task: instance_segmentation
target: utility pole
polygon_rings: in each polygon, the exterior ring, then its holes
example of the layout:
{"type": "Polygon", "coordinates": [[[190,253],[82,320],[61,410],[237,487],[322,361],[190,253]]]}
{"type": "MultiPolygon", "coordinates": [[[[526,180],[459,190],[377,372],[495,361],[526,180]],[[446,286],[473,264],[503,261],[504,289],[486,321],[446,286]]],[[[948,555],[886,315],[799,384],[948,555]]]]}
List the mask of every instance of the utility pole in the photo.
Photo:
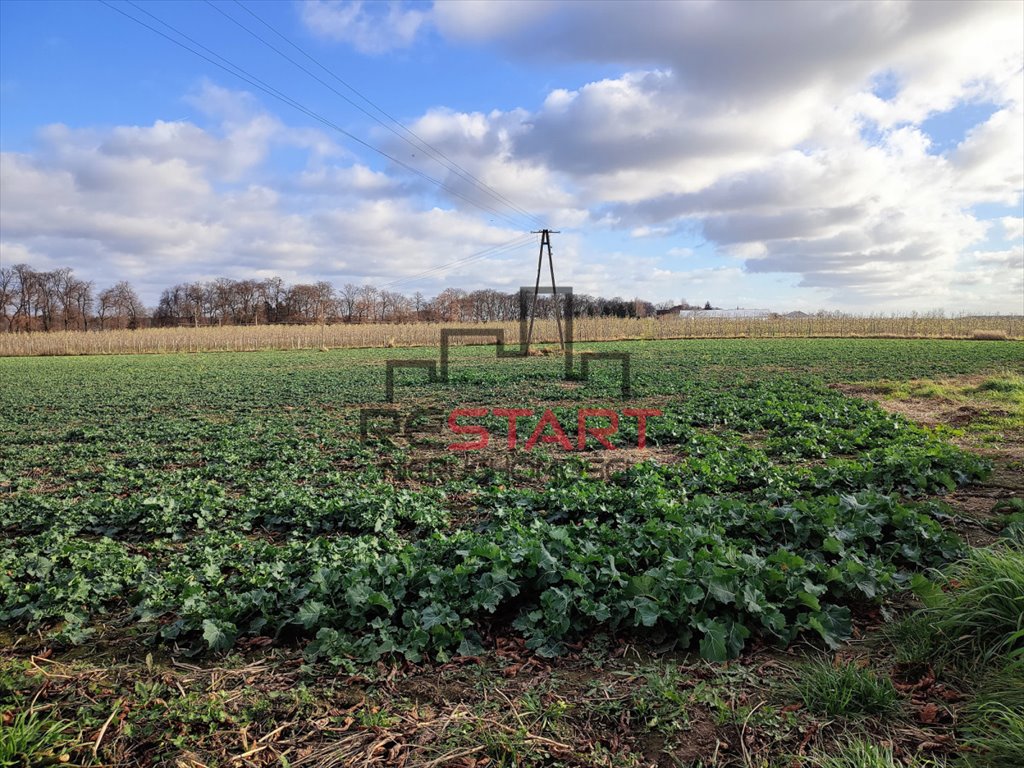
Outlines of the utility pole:
{"type": "Polygon", "coordinates": [[[538,267],[534,293],[530,313],[529,328],[526,341],[527,347],[532,339],[532,332],[537,306],[544,254],[546,247],[551,278],[552,298],[559,336],[560,346],[564,351],[565,344],[554,272],[550,235],[559,232],[546,229],[532,232],[542,234],[538,259],[538,267]]]}

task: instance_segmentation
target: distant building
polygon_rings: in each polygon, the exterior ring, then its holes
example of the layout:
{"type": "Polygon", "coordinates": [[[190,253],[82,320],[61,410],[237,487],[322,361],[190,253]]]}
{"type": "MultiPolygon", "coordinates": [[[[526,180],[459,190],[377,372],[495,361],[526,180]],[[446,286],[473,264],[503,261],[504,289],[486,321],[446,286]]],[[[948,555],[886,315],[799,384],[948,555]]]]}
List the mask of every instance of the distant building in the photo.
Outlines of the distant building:
{"type": "Polygon", "coordinates": [[[685,305],[679,304],[681,305],[676,305],[670,308],[662,309],[656,309],[656,317],[673,317],[678,316],[680,312],[687,308],[685,305]]]}
{"type": "Polygon", "coordinates": [[[697,309],[687,309],[678,311],[678,316],[684,318],[767,318],[775,314],[767,309],[751,309],[737,308],[735,309],[713,309],[709,310],[697,309]]]}

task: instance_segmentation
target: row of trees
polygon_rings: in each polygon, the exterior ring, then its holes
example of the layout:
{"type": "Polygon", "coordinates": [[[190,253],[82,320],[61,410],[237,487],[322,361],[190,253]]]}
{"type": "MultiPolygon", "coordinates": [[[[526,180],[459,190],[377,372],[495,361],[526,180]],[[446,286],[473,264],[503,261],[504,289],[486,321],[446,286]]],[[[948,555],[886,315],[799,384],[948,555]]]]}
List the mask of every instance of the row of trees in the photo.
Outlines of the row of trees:
{"type": "MultiPolygon", "coordinates": [[[[288,286],[279,276],[258,281],[222,278],[209,282],[182,283],[164,291],[152,318],[154,326],[249,325],[265,323],[339,323],[440,321],[471,322],[509,321],[519,319],[519,295],[488,289],[469,292],[449,287],[431,299],[418,291],[411,296],[370,285],[345,284],[339,290],[326,281],[288,286]]],[[[642,317],[655,314],[654,304],[640,300],[610,299],[583,295],[574,297],[574,313],[578,316],[642,317]]],[[[553,304],[550,297],[539,300],[539,312],[552,314],[553,304]]]]}
{"type": "Polygon", "coordinates": [[[135,290],[127,281],[121,281],[97,293],[92,282],[77,279],[70,268],[61,268],[50,271],[36,271],[23,263],[11,267],[0,267],[0,327],[9,332],[16,330],[81,330],[113,328],[140,327],[147,322],[147,311],[135,290]]]}
{"type": "MultiPolygon", "coordinates": [[[[134,288],[125,280],[97,292],[92,282],[77,279],[70,268],[39,272],[23,264],[0,268],[0,318],[4,331],[56,330],[228,325],[442,321],[469,322],[507,321],[519,319],[519,294],[488,290],[466,291],[449,287],[430,299],[418,291],[410,296],[369,285],[346,284],[338,289],[326,281],[288,286],[279,276],[261,280],[220,278],[207,282],[185,282],[163,290],[156,307],[147,311],[134,288]]],[[[654,315],[657,308],[648,301],[578,295],[574,297],[574,315],[597,317],[644,317],[654,315]]],[[[552,315],[555,306],[550,296],[539,300],[539,314],[552,315]]]]}

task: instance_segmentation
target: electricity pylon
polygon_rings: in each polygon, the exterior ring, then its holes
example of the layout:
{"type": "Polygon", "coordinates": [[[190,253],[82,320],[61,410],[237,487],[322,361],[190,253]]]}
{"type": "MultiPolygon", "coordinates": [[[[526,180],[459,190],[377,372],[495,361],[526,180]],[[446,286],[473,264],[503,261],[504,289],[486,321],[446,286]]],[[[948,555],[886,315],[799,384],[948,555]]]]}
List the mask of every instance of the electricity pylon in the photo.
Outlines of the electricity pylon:
{"type": "Polygon", "coordinates": [[[532,332],[537,306],[544,254],[546,247],[551,279],[552,299],[559,336],[560,347],[564,350],[565,346],[554,271],[550,236],[553,231],[546,229],[532,232],[542,234],[538,259],[538,268],[532,304],[530,310],[529,327],[526,340],[527,349],[532,338],[532,332]]]}

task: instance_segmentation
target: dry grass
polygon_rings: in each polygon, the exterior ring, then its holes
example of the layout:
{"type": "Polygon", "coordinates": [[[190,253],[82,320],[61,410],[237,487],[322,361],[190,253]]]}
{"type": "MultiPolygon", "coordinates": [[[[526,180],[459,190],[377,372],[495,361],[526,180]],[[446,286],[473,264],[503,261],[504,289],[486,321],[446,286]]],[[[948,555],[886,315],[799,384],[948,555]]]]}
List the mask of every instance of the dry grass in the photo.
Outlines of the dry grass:
{"type": "MultiPolygon", "coordinates": [[[[94,332],[0,333],[0,356],[116,354],[216,351],[247,351],[271,349],[309,349],[437,346],[440,329],[467,327],[472,323],[410,323],[406,324],[344,324],[321,326],[236,326],[201,328],[167,328],[94,332]]],[[[1024,338],[1024,316],[960,317],[948,318],[925,316],[888,317],[818,316],[799,318],[705,318],[699,317],[656,319],[583,318],[575,320],[575,341],[646,340],[689,338],[768,338],[799,337],[929,338],[1003,340],[1024,338]]],[[[554,321],[538,321],[533,336],[539,342],[557,342],[558,336],[554,321]]],[[[518,322],[475,325],[504,330],[506,341],[513,344],[518,338],[518,322]]],[[[488,343],[468,338],[465,343],[488,343]]]]}
{"type": "Polygon", "coordinates": [[[971,338],[977,340],[1007,340],[1007,334],[1005,330],[982,329],[977,329],[972,332],[971,338]]]}

